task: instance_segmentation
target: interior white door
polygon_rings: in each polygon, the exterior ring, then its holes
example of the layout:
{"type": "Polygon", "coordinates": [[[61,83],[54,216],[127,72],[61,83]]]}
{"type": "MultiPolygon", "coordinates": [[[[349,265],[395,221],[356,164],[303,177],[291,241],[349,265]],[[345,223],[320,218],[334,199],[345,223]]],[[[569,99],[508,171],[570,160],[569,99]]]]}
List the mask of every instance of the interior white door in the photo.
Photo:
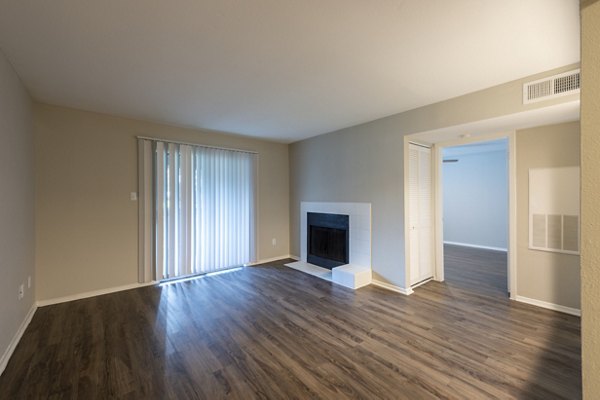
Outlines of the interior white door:
{"type": "Polygon", "coordinates": [[[433,246],[432,185],[431,149],[410,143],[409,148],[409,219],[410,285],[416,284],[433,276],[433,259],[432,252],[433,246]]]}

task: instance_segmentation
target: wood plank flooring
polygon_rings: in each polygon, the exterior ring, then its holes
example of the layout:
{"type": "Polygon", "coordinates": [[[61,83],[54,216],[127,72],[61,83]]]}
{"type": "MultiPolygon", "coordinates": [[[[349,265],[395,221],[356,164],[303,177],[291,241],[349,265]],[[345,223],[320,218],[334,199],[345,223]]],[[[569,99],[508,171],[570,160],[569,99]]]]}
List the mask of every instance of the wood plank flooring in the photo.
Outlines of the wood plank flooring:
{"type": "Polygon", "coordinates": [[[507,253],[505,252],[451,245],[444,245],[445,277],[446,283],[453,287],[459,287],[466,290],[491,296],[496,296],[503,297],[508,296],[507,259],[507,253]]]}
{"type": "Polygon", "coordinates": [[[579,318],[507,300],[506,280],[502,281],[502,253],[467,250],[448,246],[447,250],[446,283],[430,282],[406,296],[372,286],[353,291],[283,266],[280,262],[160,287],[148,287],[39,308],[0,380],[0,399],[439,399],[581,399],[579,318]]]}

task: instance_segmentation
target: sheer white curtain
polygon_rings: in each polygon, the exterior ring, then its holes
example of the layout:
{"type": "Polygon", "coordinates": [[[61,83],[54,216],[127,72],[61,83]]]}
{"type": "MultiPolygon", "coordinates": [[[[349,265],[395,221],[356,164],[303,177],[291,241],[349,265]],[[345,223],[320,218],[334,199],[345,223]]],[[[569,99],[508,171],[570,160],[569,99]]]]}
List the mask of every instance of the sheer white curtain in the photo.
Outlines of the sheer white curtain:
{"type": "Polygon", "coordinates": [[[139,139],[140,171],[140,281],[163,279],[210,272],[242,265],[255,260],[256,154],[245,152],[158,141],[139,139]]]}

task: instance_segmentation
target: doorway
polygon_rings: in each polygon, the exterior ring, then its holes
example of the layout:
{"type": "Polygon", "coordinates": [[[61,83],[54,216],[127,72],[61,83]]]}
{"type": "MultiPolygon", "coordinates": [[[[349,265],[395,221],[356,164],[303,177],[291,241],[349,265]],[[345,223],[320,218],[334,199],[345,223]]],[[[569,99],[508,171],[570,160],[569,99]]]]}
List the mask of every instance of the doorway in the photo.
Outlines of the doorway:
{"type": "Polygon", "coordinates": [[[444,269],[446,281],[466,290],[493,295],[506,296],[508,292],[508,282],[507,255],[509,239],[508,228],[509,220],[508,140],[507,138],[441,148],[442,163],[440,180],[442,196],[444,269]]]}
{"type": "MultiPolygon", "coordinates": [[[[443,153],[445,148],[460,146],[483,142],[505,139],[508,147],[508,173],[508,232],[506,260],[507,266],[507,288],[511,299],[516,299],[517,294],[516,263],[516,223],[517,219],[516,206],[516,170],[515,131],[476,135],[462,135],[456,139],[451,139],[446,132],[406,135],[404,142],[404,180],[405,184],[404,197],[405,221],[404,227],[405,231],[405,284],[404,289],[407,294],[411,294],[417,285],[413,286],[412,267],[411,234],[410,214],[411,204],[410,199],[414,194],[410,187],[410,143],[417,143],[431,148],[431,168],[433,206],[432,221],[432,238],[433,244],[430,255],[433,267],[433,280],[443,282],[445,278],[444,263],[444,234],[443,183],[443,153]]],[[[459,134],[453,133],[455,138],[459,134]]]]}

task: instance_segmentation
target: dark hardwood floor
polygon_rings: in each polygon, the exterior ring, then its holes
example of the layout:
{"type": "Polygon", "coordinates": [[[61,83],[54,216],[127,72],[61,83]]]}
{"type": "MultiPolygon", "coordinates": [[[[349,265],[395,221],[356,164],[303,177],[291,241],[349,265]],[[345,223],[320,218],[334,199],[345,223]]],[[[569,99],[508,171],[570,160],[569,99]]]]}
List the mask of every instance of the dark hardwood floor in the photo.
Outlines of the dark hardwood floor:
{"type": "Polygon", "coordinates": [[[507,259],[507,253],[505,252],[465,247],[444,244],[445,278],[446,283],[453,287],[461,288],[473,292],[493,296],[504,297],[508,296],[507,259]]]}
{"type": "Polygon", "coordinates": [[[430,282],[406,296],[372,286],[352,291],[275,263],[161,287],[148,287],[39,308],[0,380],[0,399],[254,399],[317,399],[576,399],[581,398],[579,318],[510,301],[506,295],[506,280],[498,276],[503,254],[447,247],[446,283],[430,282]]]}

